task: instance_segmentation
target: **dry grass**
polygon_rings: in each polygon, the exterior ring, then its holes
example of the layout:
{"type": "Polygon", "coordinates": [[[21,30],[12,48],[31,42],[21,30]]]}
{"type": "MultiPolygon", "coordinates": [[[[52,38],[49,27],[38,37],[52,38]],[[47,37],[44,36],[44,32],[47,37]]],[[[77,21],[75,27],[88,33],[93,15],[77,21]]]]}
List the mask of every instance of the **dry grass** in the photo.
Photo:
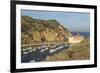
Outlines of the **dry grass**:
{"type": "Polygon", "coordinates": [[[63,50],[61,53],[56,54],[52,56],[48,56],[48,58],[44,61],[61,61],[74,60],[86,60],[90,58],[90,43],[89,39],[84,39],[82,42],[73,46],[68,49],[63,50]]]}

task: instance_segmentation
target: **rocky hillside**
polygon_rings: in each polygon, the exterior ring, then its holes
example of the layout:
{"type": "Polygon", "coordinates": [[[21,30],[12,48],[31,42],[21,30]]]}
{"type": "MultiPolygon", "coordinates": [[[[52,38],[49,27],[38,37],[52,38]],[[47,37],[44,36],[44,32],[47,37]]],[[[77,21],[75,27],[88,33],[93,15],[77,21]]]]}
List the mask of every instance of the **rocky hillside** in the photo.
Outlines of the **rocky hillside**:
{"type": "Polygon", "coordinates": [[[21,43],[23,44],[27,44],[39,42],[48,42],[63,41],[67,41],[68,39],[67,38],[73,35],[68,31],[68,29],[62,26],[57,20],[52,20],[54,19],[50,20],[35,19],[28,16],[21,16],[21,29],[22,27],[21,32],[21,43]]]}

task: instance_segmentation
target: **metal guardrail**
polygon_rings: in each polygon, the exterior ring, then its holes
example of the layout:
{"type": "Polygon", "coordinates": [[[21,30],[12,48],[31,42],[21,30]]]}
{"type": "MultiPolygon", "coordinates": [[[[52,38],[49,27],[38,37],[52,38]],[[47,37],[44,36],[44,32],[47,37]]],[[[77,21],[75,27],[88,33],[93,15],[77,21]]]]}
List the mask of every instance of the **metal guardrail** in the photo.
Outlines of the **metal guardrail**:
{"type": "Polygon", "coordinates": [[[62,42],[45,42],[43,43],[38,43],[26,44],[22,44],[21,47],[25,47],[34,46],[42,45],[46,45],[59,44],[68,44],[70,43],[62,42]]]}

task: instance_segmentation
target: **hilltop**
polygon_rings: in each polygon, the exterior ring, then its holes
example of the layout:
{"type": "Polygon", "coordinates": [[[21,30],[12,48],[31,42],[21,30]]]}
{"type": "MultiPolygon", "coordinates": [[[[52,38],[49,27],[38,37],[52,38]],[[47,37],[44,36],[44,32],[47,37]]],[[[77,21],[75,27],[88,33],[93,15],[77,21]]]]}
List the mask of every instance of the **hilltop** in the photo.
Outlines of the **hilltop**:
{"type": "Polygon", "coordinates": [[[23,44],[27,44],[39,42],[48,42],[63,41],[68,41],[68,39],[71,35],[72,36],[71,32],[57,21],[58,20],[53,19],[49,20],[37,19],[27,16],[21,16],[21,43],[23,44]]]}

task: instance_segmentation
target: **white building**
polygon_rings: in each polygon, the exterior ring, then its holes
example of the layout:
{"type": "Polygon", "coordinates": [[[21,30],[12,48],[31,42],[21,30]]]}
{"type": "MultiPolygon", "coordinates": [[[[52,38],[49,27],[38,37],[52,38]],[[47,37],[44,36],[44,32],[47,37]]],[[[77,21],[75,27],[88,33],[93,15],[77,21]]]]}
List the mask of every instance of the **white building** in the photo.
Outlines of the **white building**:
{"type": "Polygon", "coordinates": [[[79,35],[80,34],[75,35],[77,36],[69,37],[69,43],[80,43],[83,39],[84,41],[84,37],[79,35]]]}

